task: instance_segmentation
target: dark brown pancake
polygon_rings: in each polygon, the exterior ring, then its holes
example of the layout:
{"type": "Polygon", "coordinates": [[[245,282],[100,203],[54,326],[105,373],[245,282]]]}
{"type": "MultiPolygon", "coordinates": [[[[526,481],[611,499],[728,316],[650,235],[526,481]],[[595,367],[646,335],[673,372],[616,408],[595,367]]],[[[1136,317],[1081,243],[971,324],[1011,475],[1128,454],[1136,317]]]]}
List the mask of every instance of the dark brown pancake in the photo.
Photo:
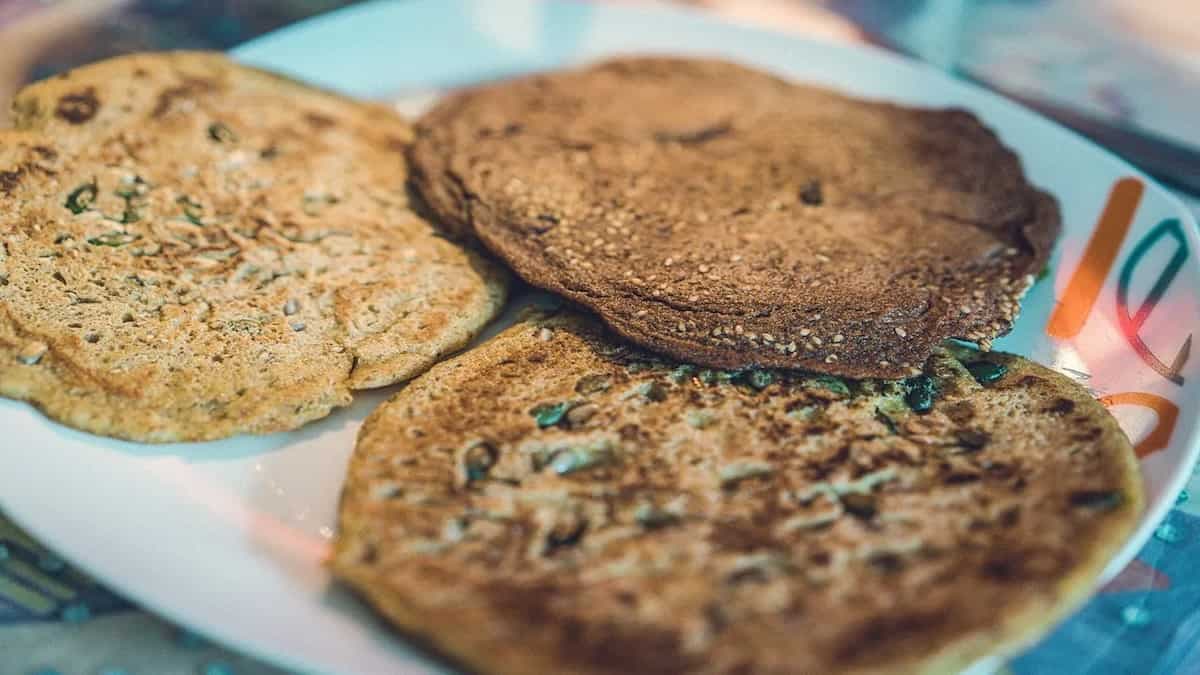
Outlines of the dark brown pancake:
{"type": "Polygon", "coordinates": [[[1114,419],[1078,383],[1025,359],[994,352],[936,349],[922,378],[911,381],[850,381],[792,371],[712,371],[661,361],[627,346],[589,319],[565,315],[517,325],[470,352],[436,366],[375,411],[361,429],[341,505],[333,569],[393,622],[483,673],[498,675],[741,675],[957,673],[983,654],[1007,653],[1034,638],[1085,598],[1100,571],[1134,528],[1143,499],[1134,452],[1114,419]]]}
{"type": "Polygon", "coordinates": [[[852,377],[899,377],[915,371],[943,338],[956,337],[985,344],[1010,330],[1024,292],[1047,259],[1061,223],[1056,201],[1027,183],[1018,158],[970,113],[960,110],[921,110],[858,100],[725,62],[630,57],[581,70],[534,76],[453,95],[421,120],[412,153],[415,186],[448,228],[477,236],[530,283],[560,293],[597,311],[612,328],[639,344],[692,362],[726,368],[757,366],[803,368],[852,377]]]}

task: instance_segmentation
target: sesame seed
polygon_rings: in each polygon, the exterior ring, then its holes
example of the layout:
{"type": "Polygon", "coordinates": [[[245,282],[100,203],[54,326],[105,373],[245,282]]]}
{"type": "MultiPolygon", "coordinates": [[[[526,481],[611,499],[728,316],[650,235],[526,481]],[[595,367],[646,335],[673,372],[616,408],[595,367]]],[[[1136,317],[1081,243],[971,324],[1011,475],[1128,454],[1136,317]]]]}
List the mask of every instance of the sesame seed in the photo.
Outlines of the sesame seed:
{"type": "Polygon", "coordinates": [[[751,341],[755,341],[759,338],[758,337],[756,333],[751,332],[746,334],[747,339],[751,341]]]}
{"type": "Polygon", "coordinates": [[[664,266],[669,267],[671,267],[674,263],[674,262],[673,258],[669,257],[664,261],[664,266]]]}
{"type": "Polygon", "coordinates": [[[742,256],[740,255],[732,255],[730,259],[731,263],[736,263],[742,260],[742,256]]]}
{"type": "Polygon", "coordinates": [[[825,263],[830,262],[831,259],[829,257],[822,254],[816,254],[815,257],[818,261],[825,263]]]}
{"type": "Polygon", "coordinates": [[[295,298],[287,300],[283,308],[283,312],[286,316],[290,316],[296,314],[300,308],[299,302],[295,298]]]}
{"type": "Polygon", "coordinates": [[[962,314],[970,314],[972,311],[971,307],[970,307],[966,305],[963,305],[959,308],[962,314]]]}
{"type": "Polygon", "coordinates": [[[841,334],[835,334],[832,338],[832,342],[835,343],[839,343],[843,342],[844,338],[845,337],[841,334]]]}
{"type": "Polygon", "coordinates": [[[636,311],[636,316],[640,317],[644,317],[648,314],[648,310],[642,310],[636,311]]]}
{"type": "Polygon", "coordinates": [[[804,328],[799,331],[799,336],[802,337],[807,337],[811,334],[811,330],[806,328],[804,328]]]}
{"type": "Polygon", "coordinates": [[[553,337],[553,332],[551,329],[543,327],[538,333],[538,338],[540,341],[547,342],[551,341],[553,337]]]}
{"type": "Polygon", "coordinates": [[[698,268],[699,272],[703,274],[707,273],[710,269],[709,266],[701,264],[698,268]]]}
{"type": "Polygon", "coordinates": [[[723,330],[719,327],[715,327],[717,328],[712,329],[711,333],[714,337],[718,337],[722,334],[723,330]]]}
{"type": "Polygon", "coordinates": [[[907,333],[902,327],[897,327],[893,330],[895,330],[896,335],[902,338],[907,337],[907,333]]]}
{"type": "Polygon", "coordinates": [[[692,295],[688,297],[688,302],[696,302],[700,299],[698,295],[692,295]]]}
{"type": "Polygon", "coordinates": [[[878,365],[882,367],[886,367],[890,366],[890,362],[885,360],[879,360],[878,365]]]}
{"type": "Polygon", "coordinates": [[[792,341],[787,344],[786,348],[788,352],[793,354],[797,352],[798,347],[795,341],[792,341]]]}
{"type": "Polygon", "coordinates": [[[682,333],[686,332],[687,328],[684,322],[680,321],[677,325],[676,327],[677,331],[682,333]]]}
{"type": "Polygon", "coordinates": [[[812,337],[812,342],[817,346],[821,346],[823,343],[822,338],[815,336],[812,337]]]}
{"type": "Polygon", "coordinates": [[[825,363],[832,363],[838,361],[838,356],[835,354],[829,354],[824,358],[825,363]]]}
{"type": "Polygon", "coordinates": [[[772,334],[768,333],[763,333],[762,335],[762,339],[767,342],[774,342],[775,340],[774,336],[772,334]]]}
{"type": "Polygon", "coordinates": [[[744,329],[743,325],[739,324],[736,324],[734,328],[734,332],[739,335],[741,335],[744,333],[744,329]]]}

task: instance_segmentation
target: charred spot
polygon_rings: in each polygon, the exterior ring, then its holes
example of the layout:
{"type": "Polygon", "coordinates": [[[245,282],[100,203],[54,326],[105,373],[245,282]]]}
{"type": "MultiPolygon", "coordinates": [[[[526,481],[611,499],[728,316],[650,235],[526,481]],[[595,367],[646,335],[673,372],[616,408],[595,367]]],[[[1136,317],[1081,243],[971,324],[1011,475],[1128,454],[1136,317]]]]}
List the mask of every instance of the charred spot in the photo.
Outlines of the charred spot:
{"type": "Polygon", "coordinates": [[[1019,380],[1018,385],[1025,387],[1031,387],[1040,385],[1044,383],[1044,379],[1040,377],[1032,375],[1025,375],[1019,380]]]}
{"type": "Polygon", "coordinates": [[[1124,500],[1123,494],[1118,490],[1083,490],[1073,492],[1067,497],[1071,507],[1084,508],[1100,511],[1105,511],[1113,509],[1121,505],[1124,500]]]}
{"type": "Polygon", "coordinates": [[[82,124],[92,119],[96,114],[100,106],[94,87],[89,87],[81,91],[64,95],[58,101],[55,112],[56,116],[74,125],[82,124]]]}
{"type": "Polygon", "coordinates": [[[943,612],[926,612],[908,611],[896,615],[871,617],[853,626],[840,636],[835,656],[839,661],[848,662],[860,660],[869,654],[877,654],[892,645],[898,645],[909,641],[913,635],[926,635],[945,623],[952,616],[943,612]]]}
{"type": "Polygon", "coordinates": [[[523,131],[523,125],[516,123],[509,123],[502,129],[502,134],[507,137],[519,134],[523,131]]]}
{"type": "Polygon", "coordinates": [[[852,493],[841,496],[841,502],[846,512],[860,519],[868,520],[874,517],[877,512],[877,501],[875,496],[870,494],[852,493]]]}
{"type": "Polygon", "coordinates": [[[152,109],[150,115],[153,118],[160,118],[170,111],[176,100],[189,97],[192,93],[192,88],[188,86],[177,86],[164,89],[159,94],[155,105],[152,109]]]}
{"type": "Polygon", "coordinates": [[[20,182],[25,170],[21,168],[7,171],[0,171],[0,194],[8,194],[15,190],[20,182]]]}
{"type": "Polygon", "coordinates": [[[815,179],[808,182],[800,191],[800,198],[803,203],[810,206],[819,206],[823,204],[823,194],[821,182],[815,179]]]}
{"type": "Polygon", "coordinates": [[[968,451],[972,452],[976,452],[986,447],[991,442],[991,436],[989,433],[975,429],[959,430],[956,434],[956,438],[959,445],[968,451]]]}
{"type": "Polygon", "coordinates": [[[728,122],[723,122],[689,131],[659,131],[654,134],[655,141],[662,143],[676,143],[684,145],[699,145],[723,136],[732,132],[732,125],[728,122]]]}
{"type": "Polygon", "coordinates": [[[626,424],[619,429],[618,433],[622,440],[627,441],[635,441],[639,439],[641,435],[641,430],[636,424],[626,424]]]}
{"type": "Polygon", "coordinates": [[[336,125],[336,120],[329,116],[314,112],[307,112],[304,116],[305,121],[311,126],[319,130],[329,128],[336,125]]]}
{"type": "Polygon", "coordinates": [[[1075,403],[1069,399],[1063,398],[1057,398],[1049,405],[1043,409],[1043,413],[1062,416],[1072,413],[1075,409],[1075,403]]]}
{"type": "Polygon", "coordinates": [[[751,523],[744,521],[737,521],[731,520],[715,524],[708,538],[711,543],[718,547],[727,551],[742,552],[751,552],[763,549],[768,549],[774,547],[774,541],[764,532],[760,529],[752,527],[751,523]]]}
{"type": "Polygon", "coordinates": [[[867,561],[872,568],[882,573],[893,573],[901,571],[905,565],[904,559],[899,554],[889,551],[875,551],[868,556],[867,561]]]}
{"type": "Polygon", "coordinates": [[[727,575],[725,581],[731,585],[737,585],[749,583],[766,583],[768,579],[767,575],[762,569],[750,567],[745,569],[737,570],[727,575]]]}
{"type": "Polygon", "coordinates": [[[547,213],[542,213],[537,216],[536,220],[531,229],[537,234],[542,234],[551,230],[560,223],[560,219],[555,215],[547,213]]]}
{"type": "Polygon", "coordinates": [[[964,400],[955,402],[944,407],[943,411],[951,421],[960,425],[968,423],[975,417],[976,411],[973,404],[967,400],[964,400]]]}
{"type": "Polygon", "coordinates": [[[965,466],[944,465],[943,470],[943,482],[947,485],[960,485],[979,481],[982,477],[981,472],[973,467],[965,466]]]}
{"type": "Polygon", "coordinates": [[[997,518],[997,524],[1006,528],[1010,528],[1014,526],[1019,522],[1021,514],[1021,507],[1018,505],[1013,505],[1001,511],[997,518]]]}
{"type": "Polygon", "coordinates": [[[986,478],[1003,481],[1011,478],[1016,474],[1016,470],[1012,465],[1001,462],[984,461],[980,464],[986,478]]]}
{"type": "Polygon", "coordinates": [[[39,145],[31,147],[32,149],[41,159],[49,161],[57,159],[58,155],[57,151],[45,146],[39,145]]]}
{"type": "Polygon", "coordinates": [[[148,71],[141,67],[139,67],[134,69],[133,73],[132,73],[135,78],[144,79],[149,75],[148,71]]]}
{"type": "Polygon", "coordinates": [[[1093,427],[1084,431],[1075,433],[1071,438],[1072,440],[1082,442],[1093,441],[1099,438],[1103,434],[1103,430],[1097,427],[1093,427]]]}

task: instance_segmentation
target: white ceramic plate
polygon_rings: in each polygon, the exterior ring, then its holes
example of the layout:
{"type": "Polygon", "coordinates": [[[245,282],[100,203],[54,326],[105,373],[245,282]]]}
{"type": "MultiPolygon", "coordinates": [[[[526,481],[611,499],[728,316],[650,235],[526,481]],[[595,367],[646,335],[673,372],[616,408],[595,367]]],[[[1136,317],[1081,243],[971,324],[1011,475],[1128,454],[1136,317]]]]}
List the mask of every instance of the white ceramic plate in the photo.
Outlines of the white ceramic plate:
{"type": "MultiPolygon", "coordinates": [[[[1200,317],[1200,271],[1193,254],[1200,244],[1192,217],[1177,200],[1128,165],[1072,134],[1008,102],[928,69],[875,50],[815,42],[729,25],[690,12],[536,0],[406,0],[369,3],[284,30],[236,50],[237,58],[360,97],[382,98],[402,92],[426,92],[630,50],[718,54],[869,97],[930,106],[959,105],[977,112],[1019,153],[1032,180],[1056,193],[1064,210],[1065,234],[1054,259],[1053,275],[1033,288],[1014,333],[996,345],[1069,373],[1106,399],[1141,451],[1150,507],[1139,531],[1109,568],[1110,575],[1135,555],[1178,491],[1196,458],[1199,409],[1196,365],[1186,358],[1191,332],[1200,317]],[[1106,218],[1101,218],[1115,184],[1119,186],[1106,218]]],[[[342,589],[332,584],[322,565],[335,524],[335,507],[344,470],[360,421],[388,392],[361,394],[352,407],[298,432],[201,444],[149,446],[107,440],[55,425],[25,404],[0,400],[0,508],[58,551],[129,597],[208,636],[285,666],[309,672],[352,674],[437,672],[441,669],[391,635],[342,589]]]]}

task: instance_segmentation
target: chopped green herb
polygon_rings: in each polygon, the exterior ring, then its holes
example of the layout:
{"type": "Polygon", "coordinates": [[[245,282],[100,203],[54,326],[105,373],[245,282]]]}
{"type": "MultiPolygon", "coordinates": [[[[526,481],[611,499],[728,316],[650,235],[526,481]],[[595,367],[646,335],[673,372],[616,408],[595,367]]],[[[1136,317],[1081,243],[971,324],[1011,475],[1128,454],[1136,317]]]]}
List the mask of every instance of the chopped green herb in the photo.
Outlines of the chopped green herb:
{"type": "Polygon", "coordinates": [[[976,380],[981,384],[985,385],[995,383],[1008,373],[1006,366],[986,361],[976,361],[965,365],[965,367],[976,380]]]}
{"type": "Polygon", "coordinates": [[[557,475],[566,475],[611,462],[614,458],[613,447],[611,441],[603,439],[597,442],[588,445],[572,447],[561,450],[554,455],[550,463],[551,468],[557,475]]]}
{"type": "Polygon", "coordinates": [[[637,393],[641,395],[646,400],[654,402],[660,402],[666,400],[667,396],[667,390],[663,385],[657,382],[645,382],[637,387],[637,393]]]}
{"type": "Polygon", "coordinates": [[[679,519],[676,515],[668,511],[661,509],[650,503],[641,503],[635,511],[634,518],[638,524],[647,529],[656,529],[677,523],[679,519]]]}
{"type": "Polygon", "coordinates": [[[914,412],[921,413],[926,413],[932,410],[934,400],[937,394],[937,386],[935,381],[927,375],[921,374],[905,380],[905,401],[914,412]]]}
{"type": "Polygon", "coordinates": [[[897,471],[891,467],[865,474],[856,480],[833,484],[832,488],[835,493],[840,496],[855,494],[870,494],[877,486],[897,478],[897,471]]]}
{"type": "Polygon", "coordinates": [[[760,391],[771,385],[775,380],[775,375],[769,370],[755,370],[746,371],[745,379],[751,387],[760,391]]]}
{"type": "Polygon", "coordinates": [[[683,364],[674,369],[670,376],[671,380],[676,383],[682,383],[688,380],[697,370],[695,366],[687,364],[683,364]]]}
{"type": "Polygon", "coordinates": [[[486,442],[478,441],[470,444],[463,450],[461,460],[464,474],[468,483],[486,478],[488,472],[498,459],[498,451],[486,442]]]}
{"type": "Polygon", "coordinates": [[[119,231],[113,231],[88,239],[88,243],[94,245],[117,247],[128,244],[140,238],[140,235],[133,234],[119,231]]]}
{"type": "Polygon", "coordinates": [[[186,219],[193,224],[199,226],[205,226],[202,219],[203,213],[203,208],[201,204],[194,202],[188,195],[183,195],[177,198],[176,203],[181,206],[186,219]]]}
{"type": "Polygon", "coordinates": [[[704,429],[711,425],[714,421],[713,415],[709,412],[705,410],[689,410],[686,414],[686,421],[689,426],[698,429],[704,429]]]}
{"type": "Polygon", "coordinates": [[[68,209],[74,214],[79,214],[87,210],[89,210],[97,195],[97,185],[94,181],[75,188],[68,196],[64,205],[68,209]]]}
{"type": "Polygon", "coordinates": [[[562,402],[558,403],[542,403],[530,410],[530,414],[534,417],[539,428],[545,428],[557,425],[564,417],[571,406],[569,402],[562,402]]]}
{"type": "Polygon", "coordinates": [[[850,390],[846,382],[839,378],[826,375],[820,375],[806,379],[806,384],[827,389],[843,396],[850,396],[850,390]]]}
{"type": "Polygon", "coordinates": [[[220,122],[210,124],[207,130],[210,138],[217,143],[236,142],[237,138],[236,134],[226,125],[220,122]]]}
{"type": "Polygon", "coordinates": [[[697,376],[703,384],[710,385],[717,383],[718,379],[718,372],[708,369],[704,369],[699,372],[697,376]]]}
{"type": "Polygon", "coordinates": [[[720,483],[723,487],[730,487],[746,479],[771,475],[776,470],[773,466],[765,462],[754,460],[742,460],[734,462],[723,467],[719,471],[718,476],[720,483]]]}
{"type": "Polygon", "coordinates": [[[1051,266],[1047,263],[1037,275],[1035,279],[1035,283],[1040,282],[1051,275],[1051,266]]]}

